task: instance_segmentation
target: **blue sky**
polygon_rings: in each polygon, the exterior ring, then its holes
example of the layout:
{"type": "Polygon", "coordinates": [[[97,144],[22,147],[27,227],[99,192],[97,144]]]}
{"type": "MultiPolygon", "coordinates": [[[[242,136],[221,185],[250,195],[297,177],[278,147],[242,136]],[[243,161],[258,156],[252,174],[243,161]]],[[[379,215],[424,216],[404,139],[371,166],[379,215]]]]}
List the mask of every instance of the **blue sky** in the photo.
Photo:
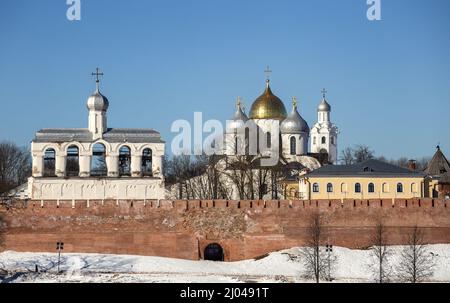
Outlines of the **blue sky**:
{"type": "Polygon", "coordinates": [[[382,21],[371,22],[366,19],[367,4],[365,0],[310,0],[306,1],[228,0],[191,0],[129,1],[81,0],[81,21],[71,22],[66,19],[66,0],[1,0],[0,5],[0,102],[1,106],[0,139],[11,140],[21,145],[28,145],[37,129],[57,127],[87,127],[86,100],[96,86],[90,74],[98,66],[103,70],[102,91],[110,100],[109,127],[156,128],[169,144],[174,135],[170,131],[171,122],[177,119],[193,120],[193,111],[202,111],[205,119],[214,118],[222,121],[233,116],[236,96],[241,96],[247,109],[264,88],[264,70],[267,64],[272,68],[272,88],[290,110],[290,98],[295,95],[299,99],[301,113],[311,126],[316,120],[316,109],[324,86],[328,91],[328,99],[333,109],[332,118],[341,130],[339,141],[340,148],[355,144],[368,144],[379,155],[390,157],[414,157],[431,156],[437,143],[450,155],[450,121],[449,117],[450,89],[450,0],[382,0],[382,21]]]}

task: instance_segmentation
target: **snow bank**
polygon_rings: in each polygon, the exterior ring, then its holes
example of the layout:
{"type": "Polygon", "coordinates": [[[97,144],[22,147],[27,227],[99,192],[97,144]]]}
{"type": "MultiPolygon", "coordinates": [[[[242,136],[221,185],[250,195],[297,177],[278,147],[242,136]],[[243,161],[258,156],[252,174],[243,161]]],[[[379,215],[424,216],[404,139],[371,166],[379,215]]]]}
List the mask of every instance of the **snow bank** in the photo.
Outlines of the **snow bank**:
{"type": "MultiPolygon", "coordinates": [[[[166,258],[122,255],[88,254],[62,254],[60,268],[63,274],[57,275],[58,254],[46,253],[21,253],[9,251],[0,254],[0,269],[6,270],[9,274],[5,282],[182,282],[301,282],[302,263],[290,260],[289,254],[299,254],[299,247],[279,252],[271,253],[265,258],[258,260],[248,260],[236,262],[229,262],[192,261],[166,258]],[[37,264],[40,272],[34,273],[37,264]]],[[[370,250],[353,250],[339,247],[335,247],[332,254],[338,259],[332,274],[336,282],[373,282],[369,268],[371,258],[370,250]]],[[[429,245],[428,249],[436,264],[434,275],[431,281],[450,282],[450,245],[444,245],[429,245]]],[[[403,246],[392,246],[391,264],[398,264],[399,257],[403,246]]]]}

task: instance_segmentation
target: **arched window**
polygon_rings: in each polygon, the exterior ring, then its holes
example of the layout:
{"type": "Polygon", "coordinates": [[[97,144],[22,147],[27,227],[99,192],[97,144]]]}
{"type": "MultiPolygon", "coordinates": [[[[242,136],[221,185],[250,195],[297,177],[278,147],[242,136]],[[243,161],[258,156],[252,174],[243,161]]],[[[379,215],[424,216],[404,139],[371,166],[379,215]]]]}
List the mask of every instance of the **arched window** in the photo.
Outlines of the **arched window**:
{"type": "Polygon", "coordinates": [[[333,135],[331,138],[331,144],[333,144],[334,146],[335,142],[333,135]]]}
{"type": "Polygon", "coordinates": [[[374,183],[369,183],[368,188],[368,192],[370,193],[374,193],[375,191],[375,187],[374,183]]]}
{"type": "Polygon", "coordinates": [[[319,184],[318,183],[314,183],[313,186],[313,191],[314,193],[318,193],[319,191],[319,184]]]}
{"type": "Polygon", "coordinates": [[[235,155],[238,155],[238,137],[236,134],[234,140],[235,141],[234,144],[235,144],[234,148],[235,152],[235,155]]]}
{"type": "Polygon", "coordinates": [[[245,129],[245,155],[249,155],[250,153],[250,131],[248,127],[246,128],[245,129]]]}
{"type": "Polygon", "coordinates": [[[383,183],[382,188],[383,193],[388,193],[389,191],[389,185],[387,183],[383,183]]]}
{"type": "Polygon", "coordinates": [[[397,186],[397,193],[403,193],[403,184],[402,183],[398,183],[397,186]]]}
{"type": "Polygon", "coordinates": [[[360,183],[356,183],[355,186],[355,193],[361,193],[361,184],[360,183]]]}
{"type": "Polygon", "coordinates": [[[317,140],[316,141],[316,137],[313,137],[313,144],[316,144],[317,140]]]}
{"type": "Polygon", "coordinates": [[[43,176],[46,177],[56,177],[55,166],[56,153],[55,150],[53,148],[48,148],[44,153],[44,167],[43,176]]]}
{"type": "Polygon", "coordinates": [[[267,148],[271,148],[272,143],[271,140],[271,133],[269,132],[267,133],[266,134],[266,138],[267,148]]]}
{"type": "Polygon", "coordinates": [[[128,146],[124,146],[120,148],[119,153],[119,176],[131,176],[131,151],[129,147],[128,146]]]}
{"type": "Polygon", "coordinates": [[[67,149],[66,166],[66,175],[69,176],[78,176],[79,174],[79,150],[77,146],[71,146],[67,149]]]}
{"type": "Polygon", "coordinates": [[[328,193],[332,193],[333,191],[333,187],[332,183],[328,183],[327,186],[327,191],[328,193]]]}
{"type": "Polygon", "coordinates": [[[152,150],[148,148],[143,150],[142,159],[141,171],[143,176],[152,176],[152,150]]]}
{"type": "Polygon", "coordinates": [[[291,137],[290,140],[290,154],[292,155],[296,155],[296,139],[295,137],[291,137]]]}
{"type": "Polygon", "coordinates": [[[324,135],[321,140],[322,144],[326,144],[326,138],[324,135]]]}
{"type": "Polygon", "coordinates": [[[96,143],[93,147],[91,163],[91,176],[105,176],[107,175],[106,154],[106,149],[104,145],[100,143],[96,143]]]}

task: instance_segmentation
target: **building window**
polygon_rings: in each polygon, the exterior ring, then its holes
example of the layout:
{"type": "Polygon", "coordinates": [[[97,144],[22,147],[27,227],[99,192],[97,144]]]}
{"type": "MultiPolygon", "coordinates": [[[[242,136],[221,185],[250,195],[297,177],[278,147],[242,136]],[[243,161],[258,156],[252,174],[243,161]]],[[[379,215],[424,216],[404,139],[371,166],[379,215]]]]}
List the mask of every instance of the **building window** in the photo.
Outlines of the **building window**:
{"type": "Polygon", "coordinates": [[[403,193],[403,184],[402,183],[398,183],[397,186],[397,193],[403,193]]]}
{"type": "Polygon", "coordinates": [[[290,154],[292,155],[296,155],[296,139],[295,137],[291,137],[290,140],[290,154]]]}
{"type": "Polygon", "coordinates": [[[146,149],[144,149],[142,156],[142,168],[141,168],[143,177],[144,176],[152,176],[152,150],[148,148],[146,149]]]}
{"type": "Polygon", "coordinates": [[[46,177],[54,177],[56,176],[55,169],[55,165],[56,153],[54,149],[52,148],[48,148],[44,153],[44,167],[43,176],[46,177]]]}
{"type": "Polygon", "coordinates": [[[327,186],[327,191],[328,193],[332,193],[333,191],[333,187],[332,183],[328,183],[327,186]]]}
{"type": "Polygon", "coordinates": [[[334,137],[331,137],[331,144],[333,144],[334,146],[335,142],[334,137]]]}
{"type": "Polygon", "coordinates": [[[120,148],[119,153],[119,176],[131,176],[131,150],[128,146],[124,146],[120,148]]]}
{"type": "Polygon", "coordinates": [[[389,191],[389,185],[387,183],[383,183],[382,188],[383,193],[388,193],[389,191]]]}
{"type": "Polygon", "coordinates": [[[314,183],[313,186],[313,192],[315,193],[319,193],[319,187],[318,183],[314,183]]]}
{"type": "Polygon", "coordinates": [[[267,148],[271,148],[272,143],[271,140],[271,133],[269,132],[267,133],[266,134],[266,138],[267,148]]]}
{"type": "Polygon", "coordinates": [[[106,149],[104,145],[100,143],[93,145],[92,157],[91,162],[91,176],[105,176],[107,175],[106,154],[106,149]]]}
{"type": "Polygon", "coordinates": [[[316,141],[316,137],[313,137],[313,144],[316,144],[317,140],[316,141]]]}
{"type": "MultiPolygon", "coordinates": [[[[250,153],[250,132],[249,128],[245,128],[245,155],[249,155],[250,153]]],[[[258,143],[258,149],[259,147],[259,141],[258,143]]]]}
{"type": "Polygon", "coordinates": [[[322,144],[326,144],[326,138],[324,135],[321,140],[322,144]]]}
{"type": "Polygon", "coordinates": [[[368,188],[368,192],[370,193],[374,193],[375,191],[375,187],[373,183],[369,183],[368,188]]]}
{"type": "Polygon", "coordinates": [[[361,193],[361,184],[360,183],[356,183],[355,186],[355,193],[361,193]]]}
{"type": "Polygon", "coordinates": [[[412,183],[411,186],[411,193],[417,193],[418,192],[417,188],[417,184],[416,183],[412,183]]]}
{"type": "Polygon", "coordinates": [[[66,175],[69,176],[79,176],[79,150],[77,146],[71,146],[67,149],[66,168],[66,175]]]}

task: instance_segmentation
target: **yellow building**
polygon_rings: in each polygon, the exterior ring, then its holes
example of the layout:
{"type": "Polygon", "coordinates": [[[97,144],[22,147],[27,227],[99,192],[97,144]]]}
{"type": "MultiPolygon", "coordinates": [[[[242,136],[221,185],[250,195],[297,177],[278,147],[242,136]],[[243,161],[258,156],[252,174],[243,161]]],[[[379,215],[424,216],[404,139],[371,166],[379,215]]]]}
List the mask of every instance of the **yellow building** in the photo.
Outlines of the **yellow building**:
{"type": "Polygon", "coordinates": [[[300,177],[299,186],[299,198],[307,200],[324,199],[380,199],[403,198],[407,199],[424,197],[424,179],[425,175],[419,172],[413,171],[376,160],[369,160],[358,164],[350,165],[327,165],[300,177]]]}

